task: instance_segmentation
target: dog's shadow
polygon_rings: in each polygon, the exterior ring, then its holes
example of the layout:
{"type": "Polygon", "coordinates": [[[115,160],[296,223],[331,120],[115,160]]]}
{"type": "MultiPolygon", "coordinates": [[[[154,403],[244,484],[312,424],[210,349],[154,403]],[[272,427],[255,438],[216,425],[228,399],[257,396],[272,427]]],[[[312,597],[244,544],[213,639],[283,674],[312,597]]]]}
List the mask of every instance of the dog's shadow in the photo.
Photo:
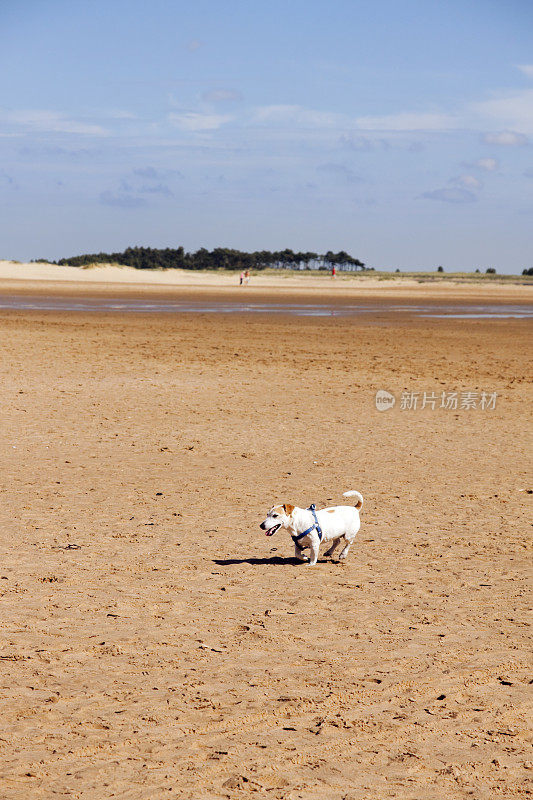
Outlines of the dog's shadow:
{"type": "Polygon", "coordinates": [[[302,563],[298,558],[290,557],[273,556],[266,558],[259,558],[255,557],[238,559],[214,559],[212,562],[220,566],[227,566],[249,564],[254,566],[267,565],[299,565],[302,563]]]}

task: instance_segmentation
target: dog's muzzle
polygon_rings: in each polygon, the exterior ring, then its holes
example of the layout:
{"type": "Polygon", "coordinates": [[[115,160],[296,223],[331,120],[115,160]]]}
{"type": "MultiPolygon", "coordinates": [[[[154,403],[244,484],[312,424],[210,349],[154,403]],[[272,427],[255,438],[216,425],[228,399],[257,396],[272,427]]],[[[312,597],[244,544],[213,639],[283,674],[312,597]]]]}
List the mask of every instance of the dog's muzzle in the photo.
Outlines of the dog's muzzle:
{"type": "Polygon", "coordinates": [[[277,524],[268,529],[266,527],[265,522],[264,522],[260,524],[260,528],[265,531],[267,537],[268,536],[272,536],[281,526],[281,524],[277,524]]]}

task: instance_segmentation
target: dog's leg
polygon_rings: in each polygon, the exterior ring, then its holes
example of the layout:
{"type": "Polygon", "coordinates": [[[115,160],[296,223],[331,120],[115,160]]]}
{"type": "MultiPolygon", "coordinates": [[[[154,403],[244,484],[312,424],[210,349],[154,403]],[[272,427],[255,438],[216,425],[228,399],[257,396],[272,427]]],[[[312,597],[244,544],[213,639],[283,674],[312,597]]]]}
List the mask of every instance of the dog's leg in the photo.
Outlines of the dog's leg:
{"type": "Polygon", "coordinates": [[[296,558],[302,561],[309,561],[309,557],[303,553],[301,549],[295,545],[295,558],[296,558]]]}
{"type": "Polygon", "coordinates": [[[310,538],[310,549],[311,553],[310,560],[307,565],[311,566],[316,565],[318,557],[319,551],[320,542],[317,535],[312,535],[308,538],[310,538]]]}
{"type": "Polygon", "coordinates": [[[328,550],[323,554],[326,556],[332,556],[335,551],[341,539],[337,538],[335,539],[334,539],[332,544],[328,550]]]}
{"type": "Polygon", "coordinates": [[[348,553],[350,548],[353,541],[353,539],[351,540],[346,540],[345,539],[346,543],[341,552],[339,555],[339,560],[343,560],[346,559],[348,553]]]}

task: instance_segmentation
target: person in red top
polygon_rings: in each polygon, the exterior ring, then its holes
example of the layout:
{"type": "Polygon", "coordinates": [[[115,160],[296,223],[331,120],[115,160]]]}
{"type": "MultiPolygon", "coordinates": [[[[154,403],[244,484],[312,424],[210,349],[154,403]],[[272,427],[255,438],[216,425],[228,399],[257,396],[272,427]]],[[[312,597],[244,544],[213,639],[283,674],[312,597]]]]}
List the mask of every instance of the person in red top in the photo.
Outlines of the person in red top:
{"type": "Polygon", "coordinates": [[[331,272],[332,279],[336,277],[336,268],[333,264],[331,272]]]}

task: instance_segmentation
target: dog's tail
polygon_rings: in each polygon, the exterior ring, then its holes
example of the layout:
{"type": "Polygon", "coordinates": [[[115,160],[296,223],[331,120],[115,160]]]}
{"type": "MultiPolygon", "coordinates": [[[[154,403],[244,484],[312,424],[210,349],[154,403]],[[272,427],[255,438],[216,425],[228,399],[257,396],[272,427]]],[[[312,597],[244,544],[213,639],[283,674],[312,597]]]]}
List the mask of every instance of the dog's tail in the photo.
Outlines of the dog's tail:
{"type": "Polygon", "coordinates": [[[355,509],[361,509],[364,501],[362,495],[358,491],[354,490],[350,490],[343,493],[343,497],[357,497],[357,502],[355,505],[355,509]]]}

